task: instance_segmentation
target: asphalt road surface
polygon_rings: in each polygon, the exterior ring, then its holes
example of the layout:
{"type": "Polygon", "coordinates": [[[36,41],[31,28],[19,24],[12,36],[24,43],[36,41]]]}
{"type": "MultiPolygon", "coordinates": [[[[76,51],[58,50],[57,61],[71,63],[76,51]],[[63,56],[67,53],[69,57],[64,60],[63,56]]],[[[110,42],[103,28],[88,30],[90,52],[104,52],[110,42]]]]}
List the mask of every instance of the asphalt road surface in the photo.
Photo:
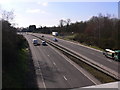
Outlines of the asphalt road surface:
{"type": "MultiPolygon", "coordinates": [[[[120,68],[119,70],[120,64],[120,63],[111,59],[105,57],[102,53],[103,52],[101,52],[97,50],[91,49],[79,44],[77,44],[64,40],[57,38],[58,39],[58,42],[54,42],[57,43],[70,49],[78,53],[79,53],[84,56],[91,59],[92,60],[100,64],[100,65],[107,66],[105,67],[110,68],[112,71],[116,71],[115,72],[120,74],[120,68]]],[[[54,40],[52,39],[57,37],[51,36],[53,35],[48,35],[44,34],[44,38],[46,38],[52,41],[54,40]]],[[[34,34],[36,35],[40,37],[41,37],[41,34],[34,34]]]]}
{"type": "Polygon", "coordinates": [[[55,49],[49,45],[45,46],[42,46],[41,44],[41,40],[39,40],[40,45],[38,46],[34,46],[32,43],[32,39],[37,38],[31,35],[25,34],[24,35],[24,36],[28,41],[31,51],[34,64],[36,72],[37,78],[38,87],[41,88],[76,88],[89,86],[97,84],[96,83],[96,79],[88,74],[88,75],[79,70],[80,69],[77,65],[77,68],[74,63],[72,64],[65,58],[63,54],[60,53],[55,49]]]}

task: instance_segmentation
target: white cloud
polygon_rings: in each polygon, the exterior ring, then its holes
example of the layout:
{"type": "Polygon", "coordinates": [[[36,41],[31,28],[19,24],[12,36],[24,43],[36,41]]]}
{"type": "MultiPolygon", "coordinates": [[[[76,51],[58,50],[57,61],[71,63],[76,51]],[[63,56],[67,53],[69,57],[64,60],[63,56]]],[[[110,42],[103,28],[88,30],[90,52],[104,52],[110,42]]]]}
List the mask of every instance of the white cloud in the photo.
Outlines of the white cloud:
{"type": "Polygon", "coordinates": [[[48,6],[48,2],[38,2],[38,4],[44,6],[48,6]]]}
{"type": "Polygon", "coordinates": [[[44,6],[47,6],[48,4],[49,3],[45,2],[41,4],[44,6]]]}
{"type": "Polygon", "coordinates": [[[0,0],[0,2],[1,4],[11,2],[13,0],[0,0]]]}
{"type": "Polygon", "coordinates": [[[29,25],[27,25],[30,19],[26,18],[23,14],[17,13],[15,14],[14,23],[16,23],[18,25],[14,27],[24,27],[22,26],[26,27],[29,25]]]}
{"type": "Polygon", "coordinates": [[[43,14],[47,13],[45,11],[41,11],[42,15],[43,14]]]}
{"type": "Polygon", "coordinates": [[[28,13],[36,13],[47,14],[47,12],[43,10],[37,9],[29,9],[25,11],[28,13]]]}
{"type": "Polygon", "coordinates": [[[40,11],[40,9],[29,9],[25,12],[30,13],[39,13],[40,11]]]}

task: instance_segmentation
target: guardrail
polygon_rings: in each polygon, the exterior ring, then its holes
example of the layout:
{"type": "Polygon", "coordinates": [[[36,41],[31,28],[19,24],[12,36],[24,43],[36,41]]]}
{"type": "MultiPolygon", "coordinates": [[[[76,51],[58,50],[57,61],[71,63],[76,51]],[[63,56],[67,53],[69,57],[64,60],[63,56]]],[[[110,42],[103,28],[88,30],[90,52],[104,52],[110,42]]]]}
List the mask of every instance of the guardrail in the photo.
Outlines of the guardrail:
{"type": "Polygon", "coordinates": [[[109,68],[105,66],[103,66],[103,65],[96,62],[82,55],[81,55],[78,53],[72,50],[71,50],[68,48],[54,42],[42,37],[42,38],[38,36],[31,34],[32,35],[42,40],[44,40],[49,44],[61,50],[74,57],[80,60],[93,67],[111,76],[118,80],[120,80],[120,74],[117,72],[116,72],[109,68]]]}

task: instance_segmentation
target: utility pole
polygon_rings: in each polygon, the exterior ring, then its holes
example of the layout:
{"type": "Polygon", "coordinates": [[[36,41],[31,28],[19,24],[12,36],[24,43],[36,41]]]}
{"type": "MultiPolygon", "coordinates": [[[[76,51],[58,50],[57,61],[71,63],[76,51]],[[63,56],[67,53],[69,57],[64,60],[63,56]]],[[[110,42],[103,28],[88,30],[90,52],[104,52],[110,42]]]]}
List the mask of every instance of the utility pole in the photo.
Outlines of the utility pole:
{"type": "Polygon", "coordinates": [[[120,25],[119,27],[120,23],[120,0],[118,3],[118,21],[119,19],[118,23],[117,34],[118,43],[117,41],[118,46],[117,44],[118,48],[119,49],[120,49],[119,44],[120,46],[120,40],[119,42],[120,38],[120,35],[119,37],[120,31],[120,25]]]}

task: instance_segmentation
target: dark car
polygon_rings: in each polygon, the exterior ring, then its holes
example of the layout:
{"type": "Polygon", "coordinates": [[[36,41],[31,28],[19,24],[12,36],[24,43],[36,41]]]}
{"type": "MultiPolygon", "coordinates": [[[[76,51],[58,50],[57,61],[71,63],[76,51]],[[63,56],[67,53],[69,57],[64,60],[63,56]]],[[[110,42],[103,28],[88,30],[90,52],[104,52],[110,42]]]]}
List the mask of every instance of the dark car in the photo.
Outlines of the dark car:
{"type": "Polygon", "coordinates": [[[55,37],[53,40],[53,41],[57,42],[58,41],[55,37]]]}

